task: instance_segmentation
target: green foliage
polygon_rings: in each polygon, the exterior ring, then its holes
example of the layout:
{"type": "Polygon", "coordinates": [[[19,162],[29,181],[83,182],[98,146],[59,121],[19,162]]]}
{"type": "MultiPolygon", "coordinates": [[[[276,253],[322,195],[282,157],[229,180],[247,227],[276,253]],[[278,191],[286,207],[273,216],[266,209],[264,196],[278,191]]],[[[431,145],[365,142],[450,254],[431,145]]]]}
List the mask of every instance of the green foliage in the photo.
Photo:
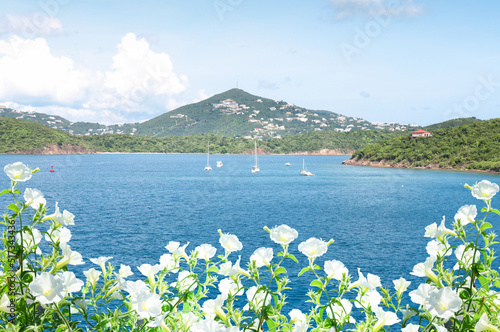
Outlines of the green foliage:
{"type": "MultiPolygon", "coordinates": [[[[0,153],[29,152],[50,145],[62,146],[66,144],[83,147],[93,151],[108,152],[138,152],[161,153],[205,153],[207,144],[209,141],[211,153],[220,154],[234,154],[247,153],[253,151],[253,140],[242,138],[228,137],[211,134],[206,134],[183,136],[152,137],[115,134],[83,136],[73,136],[60,131],[27,121],[5,118],[0,117],[0,153]]],[[[361,148],[367,144],[402,135],[402,132],[376,131],[353,131],[345,133],[341,132],[325,131],[285,137],[281,139],[276,138],[259,141],[258,146],[262,153],[270,153],[283,154],[318,151],[322,149],[330,149],[349,154],[354,150],[361,148]]]]}
{"type": "Polygon", "coordinates": [[[78,145],[89,148],[79,137],[75,137],[64,132],[53,129],[40,124],[27,121],[3,117],[0,117],[0,153],[11,153],[36,152],[34,150],[51,145],[61,147],[66,144],[78,145]]]}
{"type": "Polygon", "coordinates": [[[448,129],[472,123],[482,121],[474,117],[469,117],[471,118],[459,118],[446,121],[428,126],[422,128],[428,131],[432,132],[439,129],[448,129]]]}
{"type": "Polygon", "coordinates": [[[368,145],[354,153],[352,159],[357,160],[384,161],[393,165],[399,164],[411,167],[435,167],[446,168],[500,171],[500,119],[492,119],[492,120],[476,122],[448,129],[439,129],[433,132],[431,137],[412,138],[409,135],[368,145]]]}

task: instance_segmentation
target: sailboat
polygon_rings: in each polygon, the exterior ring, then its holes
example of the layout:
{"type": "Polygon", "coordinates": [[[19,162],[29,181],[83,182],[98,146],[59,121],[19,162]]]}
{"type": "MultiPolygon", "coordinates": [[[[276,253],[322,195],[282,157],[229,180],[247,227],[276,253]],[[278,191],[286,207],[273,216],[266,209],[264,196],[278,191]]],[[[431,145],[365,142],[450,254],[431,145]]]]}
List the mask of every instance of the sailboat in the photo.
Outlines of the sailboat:
{"type": "Polygon", "coordinates": [[[305,176],[312,176],[315,174],[313,174],[309,171],[307,169],[305,165],[305,162],[303,158],[303,169],[300,171],[300,175],[305,176]]]}
{"type": "Polygon", "coordinates": [[[257,173],[261,170],[260,169],[258,166],[257,149],[256,144],[256,140],[254,140],[255,146],[255,165],[252,166],[252,173],[257,173]]]}
{"type": "Polygon", "coordinates": [[[208,142],[207,158],[207,166],[203,169],[206,171],[211,171],[212,169],[210,165],[209,164],[209,144],[208,142]]]}

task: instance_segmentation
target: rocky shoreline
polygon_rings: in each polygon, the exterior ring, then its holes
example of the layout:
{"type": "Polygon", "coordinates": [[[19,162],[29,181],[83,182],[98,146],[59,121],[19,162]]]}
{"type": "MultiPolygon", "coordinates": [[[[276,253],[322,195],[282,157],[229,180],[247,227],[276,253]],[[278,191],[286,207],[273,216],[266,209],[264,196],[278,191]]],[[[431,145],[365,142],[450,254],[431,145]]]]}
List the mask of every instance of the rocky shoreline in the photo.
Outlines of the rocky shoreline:
{"type": "Polygon", "coordinates": [[[35,149],[31,150],[10,152],[3,153],[3,154],[14,155],[20,154],[21,155],[59,155],[82,154],[94,154],[97,152],[94,150],[90,150],[82,146],[70,144],[69,143],[65,143],[61,145],[54,144],[35,149]]]}
{"type": "Polygon", "coordinates": [[[396,168],[427,169],[444,170],[467,171],[489,173],[500,174],[500,172],[493,171],[489,170],[482,170],[463,168],[465,167],[458,168],[454,168],[450,166],[444,167],[440,167],[439,164],[431,164],[424,166],[413,166],[406,162],[401,162],[393,164],[392,162],[386,160],[374,161],[363,159],[353,159],[349,158],[342,162],[343,165],[362,166],[373,167],[396,168]]]}

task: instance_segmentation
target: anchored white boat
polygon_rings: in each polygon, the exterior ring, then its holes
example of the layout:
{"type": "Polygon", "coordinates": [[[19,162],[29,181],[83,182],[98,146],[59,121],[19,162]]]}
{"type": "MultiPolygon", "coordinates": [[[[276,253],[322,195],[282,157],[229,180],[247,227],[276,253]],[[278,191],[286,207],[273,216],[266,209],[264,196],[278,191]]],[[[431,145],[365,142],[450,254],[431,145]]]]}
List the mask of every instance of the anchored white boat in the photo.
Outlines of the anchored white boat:
{"type": "Polygon", "coordinates": [[[209,163],[209,144],[208,142],[207,157],[207,166],[203,169],[206,171],[211,171],[212,169],[209,163]]]}
{"type": "Polygon", "coordinates": [[[261,170],[260,169],[258,166],[258,160],[257,153],[256,140],[254,140],[255,146],[255,165],[252,166],[252,173],[257,173],[261,170]]]}
{"type": "Polygon", "coordinates": [[[217,167],[220,168],[224,165],[223,164],[222,161],[217,161],[217,167]]]}
{"type": "Polygon", "coordinates": [[[286,166],[290,166],[290,163],[288,162],[284,165],[286,166]]]}
{"type": "Polygon", "coordinates": [[[315,174],[313,174],[309,171],[307,169],[305,165],[305,162],[303,158],[303,169],[300,171],[300,175],[305,176],[312,176],[315,174]]]}

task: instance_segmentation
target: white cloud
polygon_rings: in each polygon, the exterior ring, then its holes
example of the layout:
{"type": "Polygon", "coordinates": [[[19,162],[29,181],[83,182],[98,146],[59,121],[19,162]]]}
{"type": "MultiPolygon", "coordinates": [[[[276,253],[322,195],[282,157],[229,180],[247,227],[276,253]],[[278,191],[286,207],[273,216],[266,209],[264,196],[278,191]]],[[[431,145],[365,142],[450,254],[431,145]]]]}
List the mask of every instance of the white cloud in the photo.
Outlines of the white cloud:
{"type": "Polygon", "coordinates": [[[0,40],[0,98],[11,103],[18,103],[16,109],[27,109],[39,112],[60,115],[72,121],[91,121],[106,124],[140,121],[186,104],[178,100],[181,93],[185,90],[188,79],[185,75],[176,74],[173,70],[173,64],[168,54],[155,52],[151,50],[147,41],[129,33],[122,38],[110,69],[105,73],[76,68],[71,58],[53,56],[45,38],[25,39],[15,36],[8,40],[0,40]]]}
{"type": "Polygon", "coordinates": [[[12,14],[0,15],[0,33],[8,33],[22,36],[26,38],[31,38],[52,35],[58,35],[63,33],[62,23],[57,18],[49,16],[48,14],[41,11],[30,15],[21,16],[12,14]]]}
{"type": "Polygon", "coordinates": [[[57,57],[53,56],[47,43],[44,38],[30,39],[25,39],[15,36],[7,41],[0,40],[0,98],[15,100],[21,100],[36,101],[36,103],[44,104],[53,102],[68,105],[83,99],[88,85],[87,74],[74,68],[73,60],[66,57],[57,57]]]}
{"type": "Polygon", "coordinates": [[[389,13],[393,16],[416,16],[422,12],[422,7],[414,4],[413,0],[329,0],[337,12],[336,19],[343,19],[352,16],[372,16],[385,15],[389,13]]]}
{"type": "Polygon", "coordinates": [[[156,53],[151,50],[147,41],[143,38],[138,39],[134,33],[129,33],[122,38],[118,48],[118,53],[114,56],[111,70],[104,74],[103,94],[95,98],[89,103],[89,107],[117,107],[129,112],[144,110],[144,104],[163,105],[174,103],[171,99],[185,90],[187,82],[187,76],[176,74],[173,70],[173,64],[168,53],[156,53]]]}

